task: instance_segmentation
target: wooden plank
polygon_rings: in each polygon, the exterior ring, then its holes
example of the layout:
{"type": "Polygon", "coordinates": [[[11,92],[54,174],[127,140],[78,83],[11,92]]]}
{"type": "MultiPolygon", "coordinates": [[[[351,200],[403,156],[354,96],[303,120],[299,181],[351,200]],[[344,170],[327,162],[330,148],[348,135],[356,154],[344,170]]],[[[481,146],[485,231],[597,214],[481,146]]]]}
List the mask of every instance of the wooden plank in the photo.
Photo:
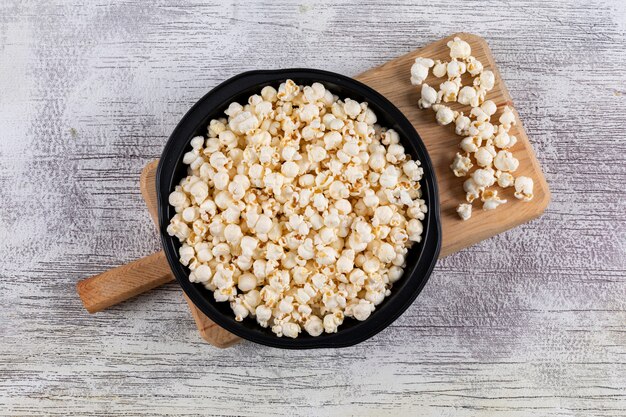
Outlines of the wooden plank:
{"type": "Polygon", "coordinates": [[[159,252],[80,281],[77,284],[77,291],[86,309],[91,313],[97,312],[129,299],[173,280],[174,278],[171,272],[163,251],[159,252]]]}

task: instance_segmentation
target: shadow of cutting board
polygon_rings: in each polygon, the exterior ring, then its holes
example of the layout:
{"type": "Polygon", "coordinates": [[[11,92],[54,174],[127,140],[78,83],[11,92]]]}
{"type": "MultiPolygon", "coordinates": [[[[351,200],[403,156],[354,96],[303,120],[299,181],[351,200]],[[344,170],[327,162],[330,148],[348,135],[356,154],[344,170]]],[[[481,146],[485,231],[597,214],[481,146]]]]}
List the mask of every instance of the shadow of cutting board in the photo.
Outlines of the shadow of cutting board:
{"type": "MultiPolygon", "coordinates": [[[[453,125],[439,126],[435,121],[432,109],[421,110],[416,106],[420,96],[418,88],[410,84],[410,68],[415,58],[419,56],[446,61],[450,59],[446,43],[457,35],[471,45],[473,55],[482,62],[485,68],[493,71],[496,79],[495,88],[486,96],[497,104],[498,111],[491,120],[497,120],[504,105],[514,106],[485,40],[475,35],[460,33],[441,40],[354,77],[381,93],[401,110],[416,128],[427,148],[435,169],[440,193],[442,229],[442,242],[441,257],[445,256],[538,217],[546,208],[550,199],[549,189],[527,136],[519,120],[509,133],[518,137],[518,142],[511,150],[520,163],[519,169],[515,172],[515,176],[525,175],[534,180],[534,199],[527,203],[514,199],[512,187],[500,191],[509,202],[492,211],[481,211],[480,202],[475,203],[472,218],[463,222],[456,213],[457,204],[464,202],[463,182],[465,178],[455,178],[449,167],[458,147],[461,138],[455,134],[453,125]]],[[[211,321],[187,299],[188,303],[201,335],[208,342],[219,347],[226,347],[241,340],[211,321]]],[[[141,179],[141,190],[151,215],[157,225],[157,206],[155,180],[157,161],[153,161],[144,168],[141,179]]],[[[436,87],[445,80],[429,76],[425,82],[436,87]]],[[[453,103],[450,108],[468,113],[468,107],[453,103]]],[[[468,80],[464,79],[464,85],[468,84],[468,80]]]]}

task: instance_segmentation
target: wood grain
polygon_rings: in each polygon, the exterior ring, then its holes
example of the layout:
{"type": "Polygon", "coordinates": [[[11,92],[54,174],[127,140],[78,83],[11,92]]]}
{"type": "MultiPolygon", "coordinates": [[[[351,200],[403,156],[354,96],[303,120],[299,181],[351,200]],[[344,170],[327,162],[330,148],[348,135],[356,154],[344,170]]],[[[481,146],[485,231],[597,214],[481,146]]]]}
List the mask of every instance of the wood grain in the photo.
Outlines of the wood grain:
{"type": "Polygon", "coordinates": [[[125,265],[120,266],[92,277],[79,281],[76,287],[77,292],[86,310],[91,313],[100,311],[174,280],[164,253],[161,251],[125,265]]]}
{"type": "Polygon", "coordinates": [[[0,416],[263,416],[606,417],[626,416],[626,142],[623,137],[626,108],[626,10],[623,0],[435,1],[239,1],[209,2],[160,0],[115,2],[7,0],[0,2],[0,318],[0,416]],[[182,115],[203,95],[226,78],[246,70],[297,67],[319,68],[354,76],[458,31],[477,33],[488,42],[550,186],[553,199],[542,217],[441,259],[420,296],[392,326],[361,345],[339,350],[283,351],[245,342],[220,350],[201,339],[175,282],[91,316],[76,299],[76,281],[159,251],[161,246],[137,184],[142,167],[156,158],[182,115]]]}
{"type": "MultiPolygon", "coordinates": [[[[450,61],[448,42],[458,36],[470,44],[473,55],[495,74],[495,87],[487,94],[486,99],[493,100],[499,109],[492,119],[497,121],[506,105],[513,106],[512,99],[500,74],[488,45],[483,38],[470,33],[457,33],[402,56],[355,77],[384,95],[402,111],[415,127],[426,146],[434,166],[438,182],[441,207],[442,231],[442,243],[441,256],[445,256],[533,219],[543,213],[550,200],[548,185],[517,113],[518,124],[511,129],[510,134],[518,137],[518,142],[511,150],[521,164],[514,176],[528,176],[534,180],[534,199],[529,203],[522,202],[513,196],[514,188],[499,189],[499,194],[509,201],[494,211],[484,211],[480,209],[480,201],[474,203],[473,216],[467,221],[461,220],[456,212],[457,205],[465,203],[463,185],[466,177],[456,178],[449,168],[454,156],[459,150],[458,144],[462,138],[455,134],[453,126],[439,126],[434,119],[434,113],[430,110],[421,110],[416,106],[420,95],[420,89],[411,85],[408,75],[416,57],[424,57],[446,61],[450,61]]],[[[430,74],[425,82],[438,90],[438,85],[444,81],[430,74]]],[[[450,102],[451,109],[469,114],[470,107],[450,102]]],[[[463,83],[467,85],[470,80],[464,75],[463,83]]]]}

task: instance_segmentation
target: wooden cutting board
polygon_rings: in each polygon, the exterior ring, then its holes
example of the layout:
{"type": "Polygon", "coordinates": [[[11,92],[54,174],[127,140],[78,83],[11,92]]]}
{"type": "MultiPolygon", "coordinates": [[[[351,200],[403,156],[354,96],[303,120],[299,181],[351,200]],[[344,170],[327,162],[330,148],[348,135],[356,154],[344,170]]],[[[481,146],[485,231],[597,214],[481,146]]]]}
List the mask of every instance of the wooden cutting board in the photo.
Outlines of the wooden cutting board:
{"type": "MultiPolygon", "coordinates": [[[[511,151],[520,162],[520,168],[514,174],[533,178],[535,196],[532,202],[524,203],[514,198],[512,188],[500,192],[510,201],[494,211],[483,212],[476,203],[471,220],[463,221],[457,215],[455,207],[465,199],[462,185],[465,178],[455,178],[449,167],[456,152],[461,138],[455,134],[453,126],[439,126],[434,120],[434,113],[430,110],[420,110],[417,106],[420,91],[410,83],[410,68],[416,57],[421,56],[435,59],[450,60],[447,42],[458,35],[472,46],[472,54],[482,62],[485,68],[493,71],[496,78],[495,88],[486,96],[497,104],[499,110],[503,105],[515,106],[496,66],[488,45],[484,39],[473,34],[461,33],[456,34],[398,58],[355,77],[379,92],[395,104],[413,124],[424,142],[434,165],[439,187],[443,236],[441,258],[468,246],[538,217],[548,205],[550,195],[546,181],[521,123],[513,127],[510,133],[518,137],[518,142],[511,151]]],[[[233,342],[239,339],[212,322],[187,299],[202,337],[214,344],[219,337],[218,345],[225,340],[233,342]]],[[[142,191],[150,212],[157,225],[156,210],[155,178],[157,161],[148,165],[142,174],[142,191]]],[[[442,82],[431,75],[426,81],[430,85],[437,85],[442,82]]],[[[456,104],[452,109],[463,110],[464,106],[456,104]]],[[[500,111],[494,116],[499,118],[500,111]]]]}
{"type": "MultiPolygon", "coordinates": [[[[517,114],[518,123],[509,134],[517,136],[518,141],[512,151],[521,163],[514,176],[524,175],[534,179],[534,199],[526,204],[514,198],[512,188],[500,191],[509,202],[494,211],[485,212],[475,203],[472,218],[463,222],[456,213],[457,204],[464,202],[463,179],[455,177],[449,168],[461,138],[455,134],[453,126],[440,126],[435,122],[432,110],[420,110],[417,106],[420,89],[410,84],[410,68],[417,56],[448,61],[449,57],[448,41],[458,35],[471,45],[473,55],[482,62],[485,68],[493,71],[496,79],[495,88],[486,96],[495,102],[499,110],[494,116],[497,121],[504,105],[514,106],[485,40],[475,35],[464,33],[459,33],[407,54],[355,77],[384,95],[402,111],[415,127],[427,147],[435,169],[440,193],[442,229],[442,257],[538,217],[546,208],[550,199],[550,193],[544,176],[517,114]]],[[[78,286],[78,291],[87,309],[94,312],[155,287],[173,279],[163,256],[162,252],[80,282],[78,286]],[[128,277],[118,288],[112,283],[120,281],[120,277],[128,277]],[[152,268],[145,268],[148,263],[152,268]]],[[[207,342],[219,347],[228,347],[240,339],[213,323],[187,299],[191,311],[201,335],[207,342]]],[[[141,177],[141,190],[151,216],[158,226],[155,180],[157,161],[153,161],[145,167],[141,177]]],[[[443,80],[436,80],[432,75],[425,81],[430,85],[438,86],[443,80]]],[[[450,107],[467,113],[469,109],[454,102],[450,107]]]]}

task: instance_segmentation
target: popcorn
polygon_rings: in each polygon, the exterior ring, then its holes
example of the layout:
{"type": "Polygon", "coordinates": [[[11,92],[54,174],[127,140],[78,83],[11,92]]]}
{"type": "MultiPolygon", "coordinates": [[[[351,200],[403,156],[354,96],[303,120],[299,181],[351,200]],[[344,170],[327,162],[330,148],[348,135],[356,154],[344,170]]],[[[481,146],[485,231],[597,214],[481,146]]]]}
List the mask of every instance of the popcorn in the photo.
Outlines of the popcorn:
{"type": "Polygon", "coordinates": [[[189,190],[189,194],[193,197],[193,201],[198,205],[202,203],[208,196],[209,191],[208,186],[205,182],[199,181],[193,184],[189,190]]]}
{"type": "Polygon", "coordinates": [[[436,118],[437,122],[441,125],[446,125],[451,123],[455,118],[455,112],[448,107],[444,105],[436,104],[431,107],[436,111],[436,118]]]}
{"type": "Polygon", "coordinates": [[[335,313],[326,315],[323,320],[323,324],[325,332],[330,333],[336,333],[338,329],[338,326],[342,324],[344,319],[344,315],[340,312],[335,313]]]}
{"type": "Polygon", "coordinates": [[[246,134],[250,132],[258,127],[260,123],[258,119],[255,115],[248,111],[243,111],[235,116],[229,123],[229,127],[234,133],[241,134],[246,134]]]}
{"type": "Polygon", "coordinates": [[[242,300],[243,299],[236,299],[230,303],[231,307],[231,308],[235,314],[235,320],[241,322],[239,321],[243,321],[244,318],[248,316],[249,312],[249,310],[243,305],[242,300]]]}
{"type": "Polygon", "coordinates": [[[471,218],[472,210],[472,204],[462,203],[457,207],[456,211],[460,218],[465,221],[471,218]]]}
{"type": "Polygon", "coordinates": [[[497,154],[494,159],[494,165],[498,170],[506,172],[511,172],[516,171],[519,165],[519,161],[515,158],[511,152],[504,150],[500,150],[497,154]]]}
{"type": "Polygon", "coordinates": [[[450,167],[453,172],[455,176],[460,177],[466,176],[469,171],[473,165],[470,158],[466,155],[464,155],[457,153],[453,162],[450,167]]]}
{"type": "Polygon", "coordinates": [[[497,107],[495,103],[491,100],[488,100],[484,101],[480,107],[480,108],[489,118],[496,113],[497,109],[497,107]]]}
{"type": "MultiPolygon", "coordinates": [[[[467,203],[460,203],[456,210],[462,220],[466,220],[471,217],[472,202],[480,197],[483,202],[483,210],[492,210],[507,202],[499,197],[497,190],[486,189],[495,184],[502,188],[516,186],[515,197],[528,202],[532,197],[533,182],[530,178],[522,177],[515,179],[511,173],[518,169],[520,163],[509,150],[517,144],[517,137],[508,132],[517,123],[515,115],[511,107],[505,105],[498,119],[499,125],[491,123],[491,119],[499,110],[493,100],[486,100],[487,93],[495,87],[496,78],[494,72],[485,68],[477,58],[471,55],[471,46],[458,36],[446,44],[450,50],[451,61],[447,62],[418,58],[411,71],[411,81],[415,84],[422,84],[422,93],[417,105],[421,108],[432,108],[437,123],[444,126],[454,122],[455,133],[463,138],[458,145],[465,154],[457,152],[450,166],[456,177],[471,176],[463,184],[467,203]],[[447,76],[447,80],[440,84],[438,91],[423,82],[428,76],[429,68],[433,68],[433,76],[440,78],[447,76]],[[471,107],[468,112],[458,112],[441,103],[457,103],[471,107]],[[471,85],[462,86],[462,76],[467,73],[472,77],[471,85]],[[477,167],[472,173],[471,170],[474,165],[472,156],[477,167]]],[[[410,201],[412,194],[382,190],[383,203],[401,204],[410,201]]],[[[385,169],[383,157],[374,157],[373,166],[376,175],[385,169]]],[[[379,201],[370,194],[363,199],[363,206],[377,208],[379,201]]],[[[422,219],[424,214],[409,206],[406,213],[409,218],[422,219]]],[[[390,232],[383,229],[386,225],[381,223],[376,231],[378,237],[390,232]]],[[[380,180],[379,176],[367,176],[374,181],[380,180]]],[[[372,224],[381,222],[375,216],[372,224]]],[[[389,179],[385,177],[382,182],[387,183],[389,179]]],[[[396,159],[387,159],[393,163],[396,159]]],[[[190,160],[196,157],[189,155],[190,160]]],[[[372,293],[370,297],[378,297],[372,293]]],[[[353,243],[359,248],[358,242],[353,243]]]]}
{"type": "Polygon", "coordinates": [[[470,118],[466,116],[463,115],[463,113],[459,113],[455,120],[455,133],[462,136],[468,134],[471,122],[470,118]]]}
{"type": "Polygon", "coordinates": [[[185,193],[177,190],[173,192],[169,195],[168,200],[169,204],[178,209],[184,207],[189,204],[189,201],[185,193]]]}
{"type": "Polygon", "coordinates": [[[519,199],[520,199],[526,202],[532,200],[533,196],[533,188],[534,184],[532,179],[528,177],[524,176],[520,176],[515,179],[515,191],[514,196],[519,199]]]}
{"type": "Polygon", "coordinates": [[[438,96],[441,99],[445,102],[453,102],[457,100],[457,96],[459,92],[460,86],[460,79],[455,79],[457,80],[446,81],[440,85],[440,90],[438,96]]]}
{"type": "Polygon", "coordinates": [[[474,79],[474,86],[479,88],[484,91],[489,91],[493,89],[495,85],[495,76],[493,72],[489,70],[484,70],[478,78],[474,79]]]}
{"type": "Polygon", "coordinates": [[[241,240],[242,236],[243,236],[239,225],[235,224],[228,224],[224,229],[224,238],[228,244],[238,244],[241,240]]]}
{"type": "Polygon", "coordinates": [[[199,266],[192,272],[194,272],[195,282],[203,283],[207,282],[211,279],[212,275],[212,273],[211,268],[207,265],[203,264],[199,266]]]}
{"type": "Polygon", "coordinates": [[[385,168],[381,174],[379,181],[380,186],[384,188],[389,188],[389,189],[393,188],[397,185],[400,174],[399,170],[393,165],[390,165],[385,168]]]}
{"type": "Polygon", "coordinates": [[[388,224],[391,220],[393,213],[392,209],[387,205],[376,208],[371,225],[375,226],[388,224]]]}
{"type": "Polygon", "coordinates": [[[498,197],[498,192],[495,190],[487,189],[482,192],[481,197],[481,201],[483,201],[483,210],[492,210],[496,209],[500,205],[505,203],[508,201],[498,197]]]}
{"type": "Polygon", "coordinates": [[[447,74],[449,79],[456,79],[466,72],[466,64],[461,61],[453,60],[448,63],[446,68],[447,74]]]}
{"type": "Polygon", "coordinates": [[[421,242],[421,235],[423,231],[423,225],[420,220],[414,219],[408,220],[407,226],[408,240],[416,242],[421,242]]]}
{"type": "Polygon", "coordinates": [[[439,60],[437,60],[434,65],[433,68],[432,72],[435,77],[439,78],[444,77],[447,73],[447,63],[439,60]]]}
{"type": "Polygon", "coordinates": [[[263,327],[267,327],[268,323],[272,316],[272,309],[269,307],[265,305],[260,305],[256,307],[255,312],[256,318],[258,323],[263,327]]]}
{"type": "Polygon", "coordinates": [[[471,48],[469,44],[458,37],[455,37],[453,41],[448,41],[447,45],[450,49],[450,57],[453,59],[462,59],[469,58],[471,54],[471,48]]]}
{"type": "Polygon", "coordinates": [[[474,155],[474,156],[479,167],[487,168],[491,167],[493,161],[496,154],[495,149],[491,146],[485,146],[478,148],[474,155]]]}
{"type": "Polygon", "coordinates": [[[361,112],[361,108],[359,103],[357,101],[347,98],[344,104],[344,111],[350,118],[355,119],[356,119],[357,115],[361,112]]]}
{"type": "Polygon", "coordinates": [[[402,165],[402,169],[404,173],[409,179],[413,181],[419,181],[419,180],[423,174],[423,169],[419,166],[418,162],[412,160],[408,160],[402,165]]]}
{"type": "Polygon", "coordinates": [[[515,179],[511,173],[507,172],[497,171],[495,175],[496,176],[498,185],[503,188],[507,188],[513,186],[515,181],[515,179]]]}
{"type": "MultiPolygon", "coordinates": [[[[421,241],[426,208],[419,185],[423,172],[420,162],[411,159],[400,142],[399,132],[376,125],[376,115],[366,104],[350,99],[340,100],[319,83],[302,87],[288,80],[276,89],[269,86],[249,98],[246,104],[231,103],[225,112],[229,119],[210,120],[206,138],[198,136],[191,139],[190,150],[182,157],[189,173],[174,189],[168,199],[175,212],[166,231],[180,241],[179,261],[189,268],[189,280],[209,289],[217,302],[229,302],[236,321],[253,319],[280,337],[297,337],[303,331],[312,336],[338,331],[345,318],[365,321],[390,292],[391,285],[402,277],[407,249],[412,243],[421,241]]],[[[440,104],[437,90],[422,83],[420,107],[433,107],[439,114],[440,123],[448,124],[453,121],[464,130],[482,132],[470,119],[440,104]]],[[[460,86],[460,76],[467,70],[464,62],[454,60],[449,63],[438,63],[437,72],[454,76],[448,83],[453,98],[460,86]]],[[[421,83],[435,63],[430,59],[417,58],[412,74],[421,83]]]]}
{"type": "Polygon", "coordinates": [[[474,77],[480,74],[483,70],[483,66],[481,62],[474,57],[473,56],[469,56],[466,60],[467,64],[467,71],[470,75],[474,77]]]}
{"type": "Polygon", "coordinates": [[[353,305],[351,309],[351,316],[360,321],[365,321],[371,314],[373,310],[374,312],[375,307],[372,303],[365,300],[360,300],[358,304],[353,305]]]}
{"type": "Polygon", "coordinates": [[[181,264],[187,266],[195,255],[195,251],[193,247],[187,245],[183,245],[180,249],[179,251],[180,259],[181,264]]]}
{"type": "Polygon", "coordinates": [[[418,106],[421,108],[429,108],[436,103],[438,98],[436,90],[423,82],[421,92],[421,97],[418,102],[418,106]]]}
{"type": "Polygon", "coordinates": [[[458,97],[458,102],[465,105],[470,105],[474,107],[478,106],[478,102],[479,98],[476,89],[470,86],[464,86],[460,91],[458,97]]]}
{"type": "Polygon", "coordinates": [[[471,176],[477,186],[482,188],[492,186],[496,181],[494,173],[492,169],[487,168],[478,169],[471,174],[471,176]]]}
{"type": "MultiPolygon", "coordinates": [[[[395,258],[396,254],[394,248],[390,243],[382,242],[378,245],[378,249],[376,251],[376,257],[383,263],[389,263],[395,258]]],[[[409,233],[413,233],[410,230],[409,233]]],[[[365,272],[369,272],[367,271],[364,269],[365,272]]],[[[368,273],[375,272],[372,271],[368,273]]],[[[418,222],[417,220],[414,221],[418,222]]]]}
{"type": "Polygon", "coordinates": [[[186,207],[182,212],[182,216],[183,220],[187,223],[193,223],[199,216],[199,209],[196,207],[186,207]]]}
{"type": "Polygon", "coordinates": [[[281,171],[282,175],[287,178],[294,178],[298,175],[299,171],[299,165],[295,162],[291,161],[287,161],[282,164],[281,171]]]}
{"type": "Polygon", "coordinates": [[[474,200],[480,196],[480,194],[484,188],[477,185],[473,177],[470,177],[464,182],[463,187],[466,194],[466,199],[468,203],[472,203],[474,200]]]}
{"type": "Polygon", "coordinates": [[[421,85],[424,80],[428,77],[429,68],[433,67],[434,61],[430,59],[421,58],[417,57],[415,61],[411,68],[411,84],[416,85],[421,85]]]}
{"type": "Polygon", "coordinates": [[[504,126],[500,125],[498,129],[498,132],[494,138],[494,145],[501,149],[506,149],[510,148],[516,144],[517,140],[516,136],[510,136],[504,126]]]}
{"type": "Polygon", "coordinates": [[[324,326],[322,320],[317,316],[311,316],[304,324],[305,331],[310,335],[314,337],[321,335],[324,331],[324,326]]]}
{"type": "Polygon", "coordinates": [[[505,107],[502,114],[499,119],[499,121],[507,133],[510,130],[511,126],[516,124],[515,116],[512,110],[509,106],[505,106],[505,107]]]}
{"type": "Polygon", "coordinates": [[[459,145],[462,150],[468,153],[473,153],[477,151],[482,144],[483,141],[481,137],[477,136],[468,136],[461,141],[459,145]]]}

